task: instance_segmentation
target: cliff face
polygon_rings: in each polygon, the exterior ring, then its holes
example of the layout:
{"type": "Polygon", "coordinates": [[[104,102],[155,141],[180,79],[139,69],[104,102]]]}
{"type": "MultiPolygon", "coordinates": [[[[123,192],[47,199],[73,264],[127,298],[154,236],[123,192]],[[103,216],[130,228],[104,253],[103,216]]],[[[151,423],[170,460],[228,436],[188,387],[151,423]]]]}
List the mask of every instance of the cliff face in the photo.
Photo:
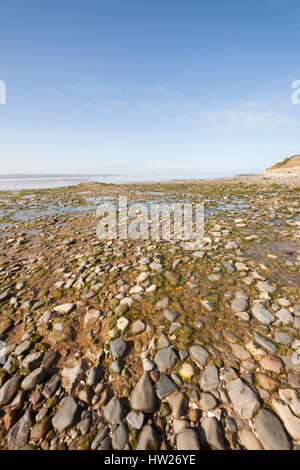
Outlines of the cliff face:
{"type": "Polygon", "coordinates": [[[296,155],[288,158],[286,158],[282,161],[278,163],[277,163],[268,169],[268,171],[277,170],[287,169],[299,167],[300,169],[300,155],[296,155]]]}

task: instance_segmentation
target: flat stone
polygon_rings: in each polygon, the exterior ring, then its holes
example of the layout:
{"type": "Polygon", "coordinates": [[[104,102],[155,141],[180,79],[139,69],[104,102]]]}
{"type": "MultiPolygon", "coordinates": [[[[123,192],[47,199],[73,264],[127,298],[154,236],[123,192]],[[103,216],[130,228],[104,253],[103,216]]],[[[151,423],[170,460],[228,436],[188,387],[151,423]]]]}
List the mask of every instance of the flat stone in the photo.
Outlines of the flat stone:
{"type": "Polygon", "coordinates": [[[36,386],[42,382],[46,375],[45,369],[41,367],[34,370],[28,375],[26,376],[22,382],[21,387],[24,390],[33,390],[36,386]]]}
{"type": "Polygon", "coordinates": [[[38,352],[32,353],[28,355],[23,359],[22,364],[23,367],[28,368],[31,370],[32,370],[38,367],[41,363],[43,359],[43,353],[39,351],[38,352]]]}
{"type": "Polygon", "coordinates": [[[203,373],[201,377],[200,384],[203,391],[211,391],[216,389],[219,385],[219,375],[217,367],[214,365],[207,365],[205,368],[203,373]]]}
{"type": "Polygon", "coordinates": [[[280,321],[284,324],[286,324],[293,323],[294,319],[293,315],[291,314],[289,310],[285,309],[281,309],[276,312],[275,311],[275,315],[278,319],[280,321]]]}
{"type": "Polygon", "coordinates": [[[189,406],[189,401],[187,397],[184,393],[180,392],[170,397],[169,402],[170,405],[172,410],[172,416],[175,418],[179,418],[184,416],[187,414],[189,406]]]}
{"type": "Polygon", "coordinates": [[[248,300],[241,298],[236,298],[238,299],[234,299],[231,304],[231,308],[234,312],[238,313],[239,312],[243,312],[247,310],[249,306],[248,300]]]}
{"type": "Polygon", "coordinates": [[[157,400],[154,388],[153,383],[148,372],[145,371],[137,383],[133,391],[130,404],[132,409],[136,411],[140,411],[148,413],[153,412],[156,408],[157,404],[157,400]]]}
{"type": "Polygon", "coordinates": [[[127,421],[129,425],[135,429],[141,429],[143,425],[145,416],[144,415],[142,412],[132,411],[126,416],[126,421],[127,421]]]}
{"type": "Polygon", "coordinates": [[[280,383],[279,381],[272,378],[263,373],[260,372],[256,374],[256,379],[259,386],[268,391],[271,392],[275,391],[278,387],[280,383]]]}
{"type": "Polygon", "coordinates": [[[15,348],[15,355],[17,356],[22,355],[26,353],[32,347],[33,343],[28,340],[26,340],[21,343],[15,348]]]}
{"type": "Polygon", "coordinates": [[[210,393],[201,393],[200,402],[200,406],[203,411],[205,411],[213,409],[217,406],[217,401],[215,397],[210,393]]]}
{"type": "Polygon", "coordinates": [[[240,441],[243,447],[244,447],[248,450],[263,450],[263,447],[257,438],[254,433],[249,430],[245,429],[244,429],[240,432],[239,437],[240,441]]]}
{"type": "Polygon", "coordinates": [[[23,416],[10,430],[8,436],[8,450],[17,450],[27,445],[28,443],[30,430],[33,423],[31,412],[28,409],[23,416]]]}
{"type": "Polygon", "coordinates": [[[270,340],[264,336],[258,333],[254,332],[253,333],[253,337],[255,342],[265,349],[270,353],[273,354],[275,353],[277,349],[275,344],[270,340]]]}
{"type": "Polygon", "coordinates": [[[237,358],[244,361],[251,358],[252,357],[250,353],[244,348],[244,346],[235,343],[230,345],[233,353],[237,358]]]}
{"type": "Polygon", "coordinates": [[[73,303],[64,303],[66,304],[62,304],[55,307],[54,308],[53,310],[58,313],[63,314],[67,314],[71,312],[75,306],[75,304],[73,303]]]}
{"type": "Polygon", "coordinates": [[[192,357],[194,359],[202,365],[205,365],[208,361],[210,359],[210,355],[208,351],[203,347],[200,345],[192,345],[189,350],[192,357]]]}
{"type": "Polygon", "coordinates": [[[163,399],[169,395],[179,389],[178,388],[178,387],[172,379],[166,375],[162,374],[160,377],[157,388],[157,394],[159,398],[159,399],[163,399]]]}
{"type": "Polygon", "coordinates": [[[282,425],[279,419],[272,411],[265,409],[261,409],[258,413],[254,420],[255,430],[265,450],[290,450],[292,446],[282,425]]]}
{"type": "Polygon", "coordinates": [[[24,377],[23,375],[18,375],[7,380],[1,388],[0,391],[0,406],[6,405],[11,402],[11,401],[15,396],[19,390],[19,389],[24,377]]]}
{"type": "Polygon", "coordinates": [[[275,288],[266,282],[261,281],[257,281],[257,287],[260,292],[268,293],[272,293],[277,289],[275,288]]]}
{"type": "Polygon", "coordinates": [[[255,305],[252,309],[252,313],[255,318],[261,323],[268,325],[275,321],[275,318],[273,314],[271,313],[266,309],[259,305],[255,305]]]}
{"type": "Polygon", "coordinates": [[[176,319],[179,315],[179,314],[176,310],[168,309],[164,312],[164,317],[168,320],[172,322],[176,320],[176,319]]]}
{"type": "Polygon", "coordinates": [[[157,433],[152,426],[148,425],[147,425],[143,427],[139,437],[138,444],[136,450],[157,450],[159,447],[159,438],[157,433]]]}
{"type": "Polygon", "coordinates": [[[126,425],[127,424],[121,423],[114,432],[111,439],[112,447],[115,450],[123,450],[127,442],[128,438],[128,429],[126,425]]]}
{"type": "Polygon", "coordinates": [[[292,343],[293,339],[291,336],[285,333],[281,332],[275,332],[275,340],[276,342],[284,345],[288,345],[292,343]]]}
{"type": "Polygon", "coordinates": [[[176,442],[177,450],[190,450],[188,451],[197,450],[201,450],[199,439],[199,435],[194,429],[188,428],[183,428],[177,435],[176,442]]]}
{"type": "Polygon", "coordinates": [[[235,411],[240,418],[245,419],[251,419],[253,415],[257,412],[260,407],[260,402],[256,393],[244,382],[240,379],[237,379],[230,382],[228,386],[228,392],[235,411]]]}
{"type": "Polygon", "coordinates": [[[68,428],[74,425],[79,419],[79,412],[80,410],[75,399],[70,396],[65,396],[62,400],[57,411],[52,420],[53,427],[60,432],[62,432],[68,428]]]}
{"type": "Polygon", "coordinates": [[[154,358],[154,361],[157,366],[158,370],[163,373],[164,373],[175,365],[178,359],[178,357],[174,349],[175,348],[170,347],[169,348],[165,348],[158,351],[154,358]]]}
{"type": "Polygon", "coordinates": [[[280,374],[284,369],[284,364],[282,360],[278,357],[273,355],[268,355],[266,356],[260,360],[260,364],[263,369],[280,374]]]}
{"type": "Polygon", "coordinates": [[[215,417],[207,417],[202,420],[201,426],[201,430],[202,438],[204,441],[204,446],[208,445],[211,449],[216,450],[225,450],[224,438],[222,429],[219,423],[215,417]]]}
{"type": "Polygon", "coordinates": [[[146,327],[146,323],[139,319],[135,321],[132,326],[132,333],[135,335],[140,334],[145,331],[146,327]]]}
{"type": "Polygon", "coordinates": [[[290,389],[280,389],[279,392],[280,399],[282,399],[287,404],[288,404],[292,411],[296,416],[300,417],[300,399],[298,398],[298,394],[296,390],[290,389]]]}
{"type": "Polygon", "coordinates": [[[116,397],[113,397],[106,406],[104,410],[104,417],[106,421],[112,424],[119,424],[122,422],[126,415],[126,411],[120,400],[116,397]]]}
{"type": "Polygon", "coordinates": [[[291,411],[288,405],[281,402],[281,401],[274,398],[271,402],[271,405],[273,409],[277,414],[283,423],[287,431],[292,438],[292,439],[296,441],[300,441],[300,418],[296,417],[291,411]]]}

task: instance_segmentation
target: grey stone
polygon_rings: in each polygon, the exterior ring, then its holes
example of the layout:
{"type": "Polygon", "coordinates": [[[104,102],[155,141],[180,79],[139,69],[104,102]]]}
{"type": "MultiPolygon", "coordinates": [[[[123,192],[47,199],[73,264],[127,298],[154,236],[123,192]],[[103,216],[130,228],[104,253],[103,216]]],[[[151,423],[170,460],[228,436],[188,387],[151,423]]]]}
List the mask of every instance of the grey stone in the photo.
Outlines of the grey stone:
{"type": "Polygon", "coordinates": [[[203,437],[204,443],[204,447],[208,445],[212,449],[225,450],[224,439],[222,429],[220,425],[215,417],[207,417],[203,419],[201,424],[202,428],[201,429],[201,437],[203,437]]]}
{"type": "Polygon", "coordinates": [[[190,353],[192,357],[193,358],[202,365],[207,363],[210,357],[210,355],[208,351],[203,347],[199,345],[194,345],[190,347],[190,353]]]}
{"type": "Polygon", "coordinates": [[[120,424],[123,420],[126,415],[126,411],[122,403],[117,397],[113,397],[106,406],[104,410],[104,417],[106,421],[112,424],[120,424]]]}
{"type": "Polygon", "coordinates": [[[252,313],[255,318],[261,323],[268,325],[276,320],[273,314],[271,313],[266,309],[260,305],[254,305],[254,306],[252,309],[252,313]]]}
{"type": "Polygon", "coordinates": [[[142,412],[132,411],[126,416],[126,421],[127,421],[129,425],[135,429],[139,429],[138,430],[142,428],[144,420],[144,415],[142,412]]]}
{"type": "Polygon", "coordinates": [[[278,417],[274,413],[269,410],[265,409],[261,409],[258,413],[254,420],[255,430],[265,450],[290,450],[292,446],[278,417]]]}
{"type": "Polygon", "coordinates": [[[238,299],[234,299],[231,304],[231,307],[234,312],[243,312],[247,310],[249,306],[248,300],[241,298],[236,298],[238,299]]]}
{"type": "Polygon", "coordinates": [[[164,317],[168,320],[172,322],[176,320],[176,319],[179,315],[179,314],[176,310],[168,309],[164,312],[164,317]]]}
{"type": "Polygon", "coordinates": [[[8,436],[8,446],[9,450],[17,450],[28,444],[29,433],[33,424],[33,420],[30,412],[28,409],[23,416],[10,430],[8,436]]]}
{"type": "Polygon", "coordinates": [[[254,332],[253,333],[253,337],[255,342],[262,347],[272,354],[276,353],[277,347],[276,349],[276,345],[270,340],[264,336],[258,333],[254,332]]]}
{"type": "Polygon", "coordinates": [[[26,376],[22,382],[21,387],[24,390],[33,390],[36,386],[42,382],[46,375],[45,369],[43,368],[38,368],[34,370],[30,373],[30,374],[26,376]]]}
{"type": "Polygon", "coordinates": [[[19,344],[15,349],[15,355],[17,356],[25,354],[32,346],[32,343],[28,340],[26,340],[19,344]]]}
{"type": "Polygon", "coordinates": [[[276,342],[281,344],[288,345],[293,341],[293,338],[287,334],[282,332],[275,332],[275,340],[276,342]]]}
{"type": "Polygon", "coordinates": [[[162,399],[166,397],[175,391],[178,390],[178,387],[171,378],[166,375],[162,374],[160,377],[157,388],[157,394],[160,399],[162,399]]]}
{"type": "Polygon", "coordinates": [[[200,404],[201,409],[204,411],[214,409],[217,405],[217,401],[215,397],[210,393],[201,393],[200,404]]]}
{"type": "Polygon", "coordinates": [[[228,390],[229,396],[233,404],[234,409],[236,413],[240,418],[245,419],[251,419],[253,415],[257,412],[260,407],[260,402],[256,393],[244,382],[240,379],[237,379],[230,382],[228,386],[228,390]]]}
{"type": "Polygon", "coordinates": [[[60,432],[62,432],[68,428],[74,425],[78,421],[79,417],[79,408],[75,399],[70,396],[65,396],[62,400],[57,411],[52,420],[53,427],[60,432]]]}
{"type": "Polygon", "coordinates": [[[178,359],[177,355],[174,349],[175,348],[170,347],[169,348],[165,348],[158,351],[154,358],[154,362],[155,362],[159,371],[163,373],[174,366],[176,363],[178,359]]]}
{"type": "Polygon", "coordinates": [[[214,365],[207,365],[204,370],[203,374],[202,374],[200,383],[203,391],[211,391],[216,389],[219,385],[219,375],[217,367],[214,365]]]}
{"type": "Polygon", "coordinates": [[[199,439],[199,435],[196,431],[196,430],[188,428],[183,428],[177,435],[176,441],[177,449],[178,450],[201,450],[199,439]]]}
{"type": "Polygon", "coordinates": [[[157,433],[153,428],[152,426],[148,425],[147,425],[143,427],[139,437],[138,444],[136,450],[154,450],[158,449],[159,445],[159,438],[157,433]]]}
{"type": "Polygon", "coordinates": [[[44,396],[49,399],[50,398],[52,397],[57,390],[60,384],[61,380],[61,378],[59,374],[55,374],[47,381],[44,387],[43,392],[44,396]]]}
{"type": "Polygon", "coordinates": [[[14,377],[13,377],[6,381],[0,390],[0,406],[6,405],[11,402],[11,401],[17,393],[20,387],[22,381],[24,377],[23,375],[19,375],[14,377]]]}
{"type": "Polygon", "coordinates": [[[101,371],[100,367],[97,367],[95,366],[90,369],[87,379],[87,385],[91,386],[92,387],[96,385],[98,385],[97,384],[101,378],[101,371]]]}
{"type": "Polygon", "coordinates": [[[114,341],[110,343],[110,347],[111,351],[112,354],[115,359],[118,359],[124,356],[126,352],[127,348],[127,344],[125,341],[121,340],[114,340],[114,341]]]}
{"type": "Polygon", "coordinates": [[[133,391],[130,404],[131,404],[131,408],[137,411],[142,411],[147,413],[152,412],[156,409],[157,400],[154,388],[153,383],[148,372],[145,371],[137,383],[133,391]]]}
{"type": "Polygon", "coordinates": [[[114,432],[111,440],[112,446],[114,450],[120,450],[124,449],[128,439],[128,429],[126,425],[127,424],[121,423],[114,432]]]}

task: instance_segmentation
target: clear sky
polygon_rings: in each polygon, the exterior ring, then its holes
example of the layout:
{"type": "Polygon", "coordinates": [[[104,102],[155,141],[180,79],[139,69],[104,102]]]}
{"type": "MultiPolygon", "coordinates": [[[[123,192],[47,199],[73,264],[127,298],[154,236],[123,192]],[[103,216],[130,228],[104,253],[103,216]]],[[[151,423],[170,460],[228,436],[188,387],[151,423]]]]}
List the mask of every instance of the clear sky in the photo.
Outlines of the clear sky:
{"type": "Polygon", "coordinates": [[[300,105],[291,104],[292,82],[300,79],[300,0],[13,0],[0,0],[0,79],[6,83],[7,90],[6,105],[0,104],[0,173],[31,172],[83,172],[112,171],[133,172],[137,169],[194,169],[252,171],[261,170],[286,156],[300,153],[300,105]]]}

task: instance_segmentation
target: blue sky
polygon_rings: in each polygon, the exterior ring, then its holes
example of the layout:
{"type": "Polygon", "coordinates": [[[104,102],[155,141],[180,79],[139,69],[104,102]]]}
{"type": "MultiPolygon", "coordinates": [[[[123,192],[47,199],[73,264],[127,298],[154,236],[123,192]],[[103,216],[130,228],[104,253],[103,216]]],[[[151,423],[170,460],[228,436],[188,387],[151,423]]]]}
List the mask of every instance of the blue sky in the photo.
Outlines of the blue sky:
{"type": "Polygon", "coordinates": [[[287,156],[300,153],[300,105],[291,104],[292,82],[300,79],[300,53],[299,0],[210,0],[63,0],[0,0],[1,25],[0,32],[0,77],[7,85],[7,103],[0,106],[0,173],[31,172],[129,172],[163,170],[258,171],[287,156]]]}

